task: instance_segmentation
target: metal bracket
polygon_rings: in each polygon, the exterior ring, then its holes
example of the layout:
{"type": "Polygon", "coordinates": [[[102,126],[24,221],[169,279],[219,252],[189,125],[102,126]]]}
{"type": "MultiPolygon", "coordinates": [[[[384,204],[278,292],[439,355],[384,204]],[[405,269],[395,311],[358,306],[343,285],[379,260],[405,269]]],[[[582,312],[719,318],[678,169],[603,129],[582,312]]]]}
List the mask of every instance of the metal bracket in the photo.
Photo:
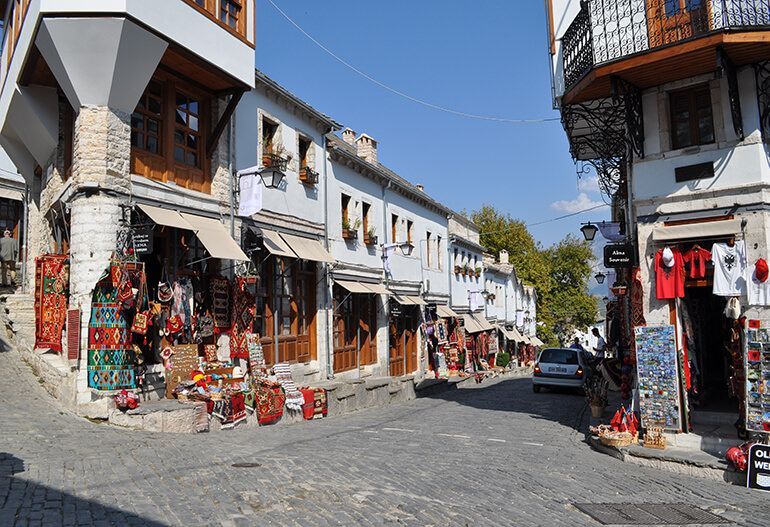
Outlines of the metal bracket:
{"type": "Polygon", "coordinates": [[[756,77],[756,85],[759,110],[761,135],[764,141],[770,141],[770,60],[757,63],[754,65],[756,77]]]}
{"type": "Polygon", "coordinates": [[[721,77],[725,75],[728,85],[728,92],[734,131],[741,141],[745,138],[743,127],[737,76],[737,72],[733,63],[722,46],[718,46],[716,51],[717,53],[717,75],[721,77]]]}
{"type": "Polygon", "coordinates": [[[613,101],[622,103],[625,109],[625,115],[627,138],[629,145],[639,158],[644,158],[644,127],[641,90],[639,88],[617,76],[612,76],[611,79],[613,101]]]}

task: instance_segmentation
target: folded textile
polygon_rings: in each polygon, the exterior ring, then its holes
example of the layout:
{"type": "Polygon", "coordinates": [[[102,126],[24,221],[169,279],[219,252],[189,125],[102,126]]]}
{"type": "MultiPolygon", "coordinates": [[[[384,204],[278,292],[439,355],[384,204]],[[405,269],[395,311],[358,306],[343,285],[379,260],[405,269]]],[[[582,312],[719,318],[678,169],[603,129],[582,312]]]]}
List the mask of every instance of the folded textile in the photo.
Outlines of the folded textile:
{"type": "Polygon", "coordinates": [[[328,412],[328,406],[326,390],[322,388],[304,388],[299,391],[303,394],[304,402],[303,407],[302,407],[304,419],[308,420],[324,418],[328,412]]]}
{"type": "Polygon", "coordinates": [[[298,389],[292,377],[289,364],[281,363],[274,366],[274,371],[276,380],[284,389],[286,396],[286,407],[291,410],[300,411],[305,401],[303,395],[298,389]]]}

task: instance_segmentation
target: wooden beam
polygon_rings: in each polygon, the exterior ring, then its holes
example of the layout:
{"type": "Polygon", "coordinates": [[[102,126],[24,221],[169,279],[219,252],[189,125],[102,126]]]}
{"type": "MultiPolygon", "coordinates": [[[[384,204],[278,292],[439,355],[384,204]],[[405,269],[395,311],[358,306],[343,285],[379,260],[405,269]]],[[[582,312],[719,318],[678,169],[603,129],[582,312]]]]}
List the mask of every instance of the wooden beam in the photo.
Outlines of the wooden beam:
{"type": "Polygon", "coordinates": [[[232,95],[222,115],[207,140],[206,149],[207,158],[211,158],[225,127],[232,116],[239,102],[246,90],[245,88],[232,94],[232,95]]]}

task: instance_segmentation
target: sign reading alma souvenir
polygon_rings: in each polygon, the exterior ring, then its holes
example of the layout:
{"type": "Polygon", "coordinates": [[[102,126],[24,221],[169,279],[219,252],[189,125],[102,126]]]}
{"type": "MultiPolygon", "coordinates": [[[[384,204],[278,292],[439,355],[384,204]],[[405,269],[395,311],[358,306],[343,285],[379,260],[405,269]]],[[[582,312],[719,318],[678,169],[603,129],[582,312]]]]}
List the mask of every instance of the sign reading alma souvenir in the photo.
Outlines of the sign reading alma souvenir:
{"type": "Polygon", "coordinates": [[[634,257],[635,250],[633,244],[611,244],[604,247],[604,266],[608,268],[629,268],[633,267],[635,258],[634,257]]]}

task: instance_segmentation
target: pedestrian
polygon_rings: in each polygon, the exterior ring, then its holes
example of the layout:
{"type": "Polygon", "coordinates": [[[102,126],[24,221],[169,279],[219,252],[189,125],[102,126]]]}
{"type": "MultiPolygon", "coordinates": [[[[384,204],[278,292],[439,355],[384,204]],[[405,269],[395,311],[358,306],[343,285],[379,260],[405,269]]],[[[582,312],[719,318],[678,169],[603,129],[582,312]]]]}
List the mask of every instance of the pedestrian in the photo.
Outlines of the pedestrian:
{"type": "Polygon", "coordinates": [[[0,240],[0,262],[3,286],[9,285],[13,285],[15,269],[15,265],[18,257],[18,247],[17,240],[12,237],[12,233],[9,229],[5,229],[4,235],[0,240]]]}
{"type": "Polygon", "coordinates": [[[601,362],[605,357],[607,345],[605,340],[600,334],[598,328],[593,328],[592,333],[597,339],[597,343],[593,350],[595,354],[595,357],[598,362],[601,362]]]}
{"type": "Polygon", "coordinates": [[[573,342],[570,346],[571,349],[577,349],[581,351],[585,351],[585,349],[581,343],[580,338],[576,336],[573,342]]]}

